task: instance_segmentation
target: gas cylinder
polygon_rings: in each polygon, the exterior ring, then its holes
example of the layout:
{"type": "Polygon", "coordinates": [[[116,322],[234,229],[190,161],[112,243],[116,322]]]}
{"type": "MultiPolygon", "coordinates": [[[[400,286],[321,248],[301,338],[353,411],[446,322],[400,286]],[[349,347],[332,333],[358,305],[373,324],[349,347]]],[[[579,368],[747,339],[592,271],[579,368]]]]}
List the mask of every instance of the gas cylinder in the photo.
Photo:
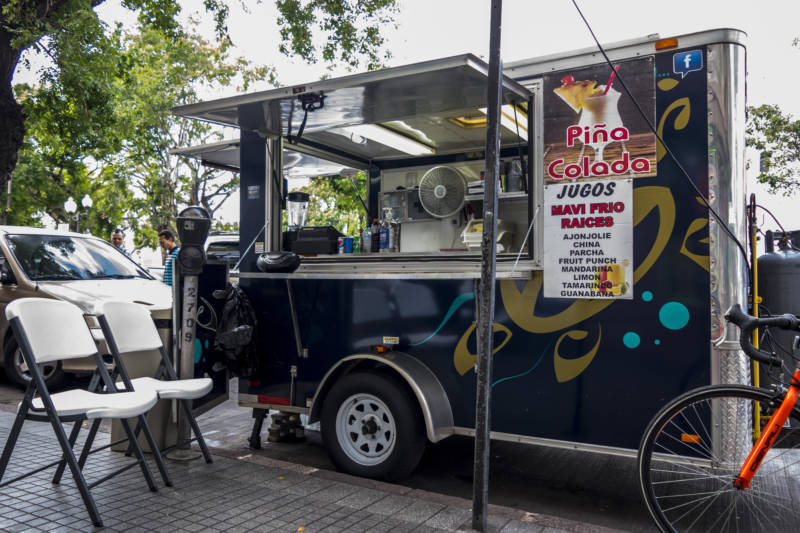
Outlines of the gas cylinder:
{"type": "MultiPolygon", "coordinates": [[[[758,284],[759,294],[762,300],[760,316],[766,316],[768,312],[774,315],[789,313],[800,315],[800,250],[800,231],[784,232],[766,231],[765,253],[758,258],[758,284]]],[[[771,334],[780,346],[790,351],[795,337],[799,333],[771,328],[771,334]]],[[[783,358],[790,371],[783,376],[784,382],[788,379],[796,364],[790,356],[775,346],[773,350],[783,358]]],[[[800,357],[800,352],[794,355],[800,357]]],[[[765,341],[764,347],[768,346],[765,341]]]]}

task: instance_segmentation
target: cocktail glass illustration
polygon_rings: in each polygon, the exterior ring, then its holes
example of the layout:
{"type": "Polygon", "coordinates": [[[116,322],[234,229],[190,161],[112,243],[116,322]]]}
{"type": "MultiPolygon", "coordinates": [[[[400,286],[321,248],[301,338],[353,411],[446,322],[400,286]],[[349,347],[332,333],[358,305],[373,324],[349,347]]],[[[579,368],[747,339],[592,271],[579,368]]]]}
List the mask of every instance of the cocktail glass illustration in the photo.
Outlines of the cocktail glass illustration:
{"type": "MultiPolygon", "coordinates": [[[[612,142],[617,142],[610,138],[612,130],[622,127],[623,123],[618,108],[619,100],[621,93],[611,88],[606,92],[584,98],[582,110],[578,125],[582,131],[588,131],[590,142],[583,145],[578,161],[583,157],[586,144],[594,149],[594,162],[603,161],[603,153],[606,146],[612,142]]],[[[626,151],[625,143],[622,142],[623,151],[626,151]]],[[[604,92],[606,87],[601,87],[604,92]]]]}
{"type": "Polygon", "coordinates": [[[599,269],[594,272],[593,281],[594,290],[602,294],[617,296],[624,295],[627,291],[629,286],[625,279],[625,267],[620,264],[611,264],[606,267],[599,269]]]}

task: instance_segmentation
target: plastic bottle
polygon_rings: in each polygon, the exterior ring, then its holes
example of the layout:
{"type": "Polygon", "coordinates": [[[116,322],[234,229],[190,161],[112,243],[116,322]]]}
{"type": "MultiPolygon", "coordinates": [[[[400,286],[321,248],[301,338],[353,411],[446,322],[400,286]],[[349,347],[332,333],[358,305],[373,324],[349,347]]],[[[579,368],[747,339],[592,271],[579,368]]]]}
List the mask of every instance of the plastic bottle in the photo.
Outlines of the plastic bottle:
{"type": "Polygon", "coordinates": [[[386,210],[380,227],[379,248],[380,253],[388,253],[392,251],[391,233],[392,234],[389,218],[389,214],[386,210]]]}
{"type": "Polygon", "coordinates": [[[391,232],[392,252],[400,252],[400,225],[399,220],[393,219],[391,222],[391,232]]]}
{"type": "Polygon", "coordinates": [[[377,216],[375,217],[372,223],[370,239],[370,253],[378,253],[380,246],[380,227],[377,216]]]}
{"type": "Polygon", "coordinates": [[[372,251],[372,228],[368,225],[361,233],[361,252],[367,254],[372,251]]]}

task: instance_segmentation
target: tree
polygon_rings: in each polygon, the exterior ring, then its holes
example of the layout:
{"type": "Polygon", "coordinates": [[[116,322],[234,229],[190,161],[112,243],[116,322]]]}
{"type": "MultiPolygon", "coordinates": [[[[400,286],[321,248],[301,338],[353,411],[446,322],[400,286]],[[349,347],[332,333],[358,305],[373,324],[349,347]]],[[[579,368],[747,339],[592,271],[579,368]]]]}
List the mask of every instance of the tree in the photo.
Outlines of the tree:
{"type": "MultiPolygon", "coordinates": [[[[748,107],[748,115],[746,129],[746,144],[761,152],[759,182],[769,185],[771,193],[782,192],[786,197],[800,189],[800,121],[794,119],[790,114],[784,114],[777,105],[762,105],[758,107],[748,107]]],[[[800,38],[796,38],[791,45],[800,49],[800,38]]]]}
{"type": "Polygon", "coordinates": [[[43,82],[38,88],[22,84],[14,87],[16,96],[27,119],[28,131],[19,155],[19,164],[9,184],[3,221],[21,225],[36,224],[44,213],[61,222],[69,219],[62,206],[67,197],[81,198],[88,193],[94,200],[93,218],[98,222],[97,230],[105,234],[121,221],[115,197],[125,198],[125,184],[114,168],[98,163],[121,148],[120,138],[112,133],[118,131],[113,99],[108,96],[118,72],[119,32],[95,35],[96,27],[88,24],[74,30],[88,35],[67,42],[58,48],[58,61],[64,65],[62,69],[48,68],[41,75],[43,82]],[[89,40],[95,44],[87,48],[89,40]]]}
{"type": "Polygon", "coordinates": [[[119,118],[123,149],[113,163],[123,169],[135,193],[128,225],[137,229],[135,241],[139,245],[155,245],[158,230],[172,225],[180,205],[203,205],[212,215],[238,188],[238,174],[212,169],[195,160],[179,158],[168,153],[174,147],[201,144],[221,140],[221,134],[209,124],[176,116],[170,111],[173,106],[195,102],[200,99],[197,92],[202,87],[228,87],[235,83],[241,83],[240,90],[245,90],[254,82],[275,84],[274,72],[269,68],[253,66],[243,59],[230,59],[228,53],[230,45],[226,42],[214,44],[192,33],[170,38],[155,30],[147,30],[124,39],[122,61],[127,65],[125,77],[117,80],[117,105],[115,112],[119,118]]]}
{"type": "Polygon", "coordinates": [[[777,105],[763,105],[758,107],[750,107],[747,128],[747,144],[755,148],[761,152],[761,166],[758,180],[768,185],[773,193],[782,192],[786,197],[800,189],[800,120],[794,120],[790,114],[783,113],[777,105]]]}
{"type": "Polygon", "coordinates": [[[347,236],[358,236],[365,223],[372,223],[367,218],[365,209],[358,195],[366,202],[366,178],[362,172],[353,177],[339,176],[330,177],[326,176],[311,178],[309,184],[298,190],[310,194],[308,221],[308,226],[333,226],[347,236]]]}
{"type": "MultiPolygon", "coordinates": [[[[55,81],[66,94],[78,95],[90,93],[94,101],[102,103],[108,100],[110,87],[105,83],[80,74],[79,65],[107,59],[106,53],[111,53],[106,29],[93,10],[104,0],[4,0],[0,7],[0,192],[5,193],[25,137],[25,117],[12,89],[13,76],[24,50],[34,49],[48,55],[53,61],[53,68],[44,73],[41,86],[55,81]]],[[[323,60],[330,62],[341,61],[354,66],[359,63],[361,57],[367,57],[370,66],[374,65],[385,42],[375,24],[389,21],[394,12],[396,0],[318,0],[304,3],[297,0],[275,0],[280,14],[278,24],[283,40],[280,52],[298,55],[307,60],[315,60],[318,54],[312,40],[311,27],[319,26],[328,36],[322,52],[323,60]],[[368,24],[357,24],[356,20],[364,20],[368,24]]],[[[123,6],[137,12],[142,27],[159,29],[169,36],[179,36],[181,32],[177,18],[181,8],[179,0],[123,0],[123,6]]],[[[229,8],[225,0],[202,0],[206,10],[214,16],[218,34],[223,40],[228,39],[226,24],[229,8]]],[[[100,111],[87,107],[85,112],[102,120],[102,105],[100,111]]],[[[91,138],[93,129],[86,132],[91,138]]]]}

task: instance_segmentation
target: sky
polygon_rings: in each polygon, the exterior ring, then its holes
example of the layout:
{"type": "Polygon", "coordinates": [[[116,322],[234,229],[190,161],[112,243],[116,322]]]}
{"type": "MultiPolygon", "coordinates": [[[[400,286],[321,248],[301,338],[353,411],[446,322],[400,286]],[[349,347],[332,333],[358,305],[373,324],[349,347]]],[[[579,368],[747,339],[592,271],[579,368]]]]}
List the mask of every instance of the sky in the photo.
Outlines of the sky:
{"type": "MultiPolygon", "coordinates": [[[[735,28],[747,32],[748,105],[775,104],[796,117],[800,117],[800,100],[797,96],[798,71],[800,67],[800,48],[792,46],[792,40],[800,36],[800,3],[796,0],[767,0],[757,3],[734,0],[672,0],[668,2],[646,2],[631,0],[579,0],[578,4],[601,42],[605,44],[655,34],[665,37],[718,28],[735,28]]],[[[388,65],[395,66],[466,53],[488,58],[490,0],[398,0],[399,8],[395,26],[382,30],[393,56],[388,65]]],[[[580,49],[595,45],[571,0],[540,2],[529,0],[505,0],[502,5],[503,15],[501,56],[505,62],[580,49]]],[[[236,2],[231,1],[230,33],[236,49],[234,53],[257,63],[277,66],[279,82],[285,85],[314,81],[327,72],[321,64],[309,65],[282,57],[278,52],[279,37],[273,0],[264,0],[245,14],[236,2]]],[[[800,215],[794,206],[800,199],[797,194],[789,198],[767,194],[766,189],[756,184],[758,154],[749,153],[751,169],[748,174],[748,192],[756,192],[759,203],[774,211],[787,229],[800,229],[800,215]]],[[[201,22],[201,31],[211,36],[214,31],[208,16],[203,15],[202,0],[183,0],[183,17],[194,14],[201,22]]],[[[131,18],[120,6],[120,0],[107,0],[98,10],[103,20],[131,23],[131,18]]],[[[236,201],[222,209],[224,218],[231,221],[239,217],[236,201]]],[[[208,94],[207,98],[234,95],[229,93],[208,94]]],[[[344,70],[334,70],[331,75],[344,74],[344,70]]]]}

